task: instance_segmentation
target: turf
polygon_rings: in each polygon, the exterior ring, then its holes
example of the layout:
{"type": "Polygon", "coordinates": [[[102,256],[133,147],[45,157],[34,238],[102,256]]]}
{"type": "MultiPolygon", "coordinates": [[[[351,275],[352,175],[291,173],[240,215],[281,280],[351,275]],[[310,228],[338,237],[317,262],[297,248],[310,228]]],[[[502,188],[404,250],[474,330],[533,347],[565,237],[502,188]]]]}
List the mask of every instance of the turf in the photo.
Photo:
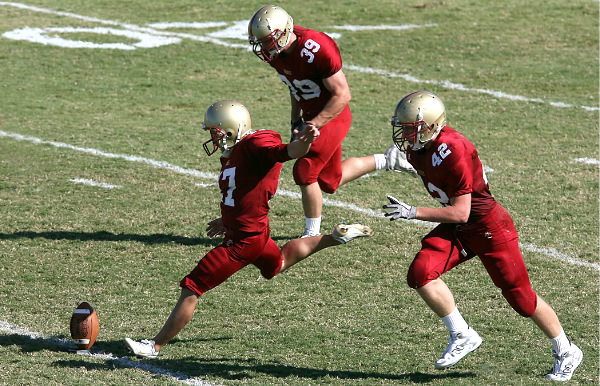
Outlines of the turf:
{"type": "MultiPolygon", "coordinates": [[[[201,129],[203,112],[216,99],[235,98],[251,110],[254,128],[274,129],[287,139],[289,127],[289,94],[274,72],[246,49],[243,28],[225,38],[214,34],[249,18],[263,3],[212,1],[29,1],[25,3],[0,3],[0,260],[0,384],[162,384],[189,383],[240,384],[542,384],[552,364],[551,345],[531,321],[517,316],[494,286],[476,258],[443,276],[468,322],[477,328],[485,341],[479,350],[449,371],[437,372],[432,365],[446,345],[446,329],[405,282],[406,270],[429,227],[420,223],[390,222],[377,215],[388,192],[413,205],[435,205],[418,180],[397,173],[378,172],[348,184],[330,198],[340,204],[324,208],[323,231],[340,221],[363,221],[373,226],[376,236],[320,252],[274,280],[264,281],[256,268],[248,267],[202,298],[192,322],[152,362],[135,359],[125,351],[122,338],[152,338],[167,317],[179,294],[178,282],[217,241],[206,236],[205,224],[218,216],[219,194],[213,180],[220,167],[217,156],[207,157],[200,145],[209,138],[201,129]],[[91,357],[69,353],[69,316],[80,301],[89,301],[99,313],[101,331],[91,357]],[[6,34],[25,28],[44,28],[42,35],[101,45],[119,43],[135,49],[72,48],[11,38],[6,34]],[[155,37],[179,37],[179,42],[151,48],[136,47],[134,30],[155,37]],[[219,27],[159,29],[148,24],[163,22],[224,22],[219,27]],[[112,189],[73,182],[77,178],[113,185],[112,189]],[[99,27],[125,31],[125,35],[99,33],[99,27]],[[73,26],[73,33],[51,30],[73,26]]],[[[390,117],[398,100],[411,90],[430,89],[445,100],[450,125],[466,134],[479,150],[495,198],[513,214],[534,289],[554,307],[569,337],[583,349],[585,357],[573,380],[578,384],[598,384],[599,329],[598,178],[598,2],[589,0],[521,2],[348,0],[333,2],[280,2],[294,17],[296,24],[336,34],[352,93],[353,125],[344,143],[344,157],[383,152],[391,143],[390,117]],[[346,26],[394,26],[413,24],[421,28],[350,30],[346,26]]],[[[281,245],[302,232],[303,214],[289,163],[284,165],[279,194],[271,202],[272,237],[281,245]]]]}

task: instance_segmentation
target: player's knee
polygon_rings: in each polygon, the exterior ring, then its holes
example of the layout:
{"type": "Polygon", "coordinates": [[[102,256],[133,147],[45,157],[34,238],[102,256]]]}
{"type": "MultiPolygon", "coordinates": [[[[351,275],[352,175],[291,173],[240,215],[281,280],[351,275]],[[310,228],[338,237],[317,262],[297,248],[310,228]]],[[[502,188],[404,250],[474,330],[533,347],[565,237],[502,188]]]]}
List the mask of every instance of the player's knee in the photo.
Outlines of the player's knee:
{"type": "Polygon", "coordinates": [[[531,317],[535,311],[537,306],[537,295],[530,286],[523,286],[501,291],[505,298],[514,310],[522,316],[525,317],[531,317]]]}
{"type": "Polygon", "coordinates": [[[269,280],[276,276],[277,275],[271,272],[265,272],[261,271],[261,275],[266,279],[269,280]]]}
{"type": "Polygon", "coordinates": [[[336,192],[338,185],[339,184],[335,184],[329,183],[320,179],[319,178],[318,182],[320,189],[324,192],[329,194],[333,194],[336,192]]]}
{"type": "Polygon", "coordinates": [[[283,259],[280,259],[279,263],[278,265],[274,267],[262,268],[260,270],[261,275],[266,279],[269,280],[275,277],[281,270],[283,263],[283,259]]]}
{"type": "Polygon", "coordinates": [[[407,283],[409,287],[415,289],[421,287],[425,285],[431,281],[439,277],[439,275],[431,272],[427,269],[427,263],[422,259],[416,258],[412,263],[408,270],[407,277],[407,283]]]}
{"type": "Polygon", "coordinates": [[[310,173],[311,167],[311,160],[307,158],[300,158],[294,163],[293,170],[293,176],[295,184],[300,186],[304,185],[308,185],[316,182],[316,178],[311,176],[313,175],[310,173]]]}

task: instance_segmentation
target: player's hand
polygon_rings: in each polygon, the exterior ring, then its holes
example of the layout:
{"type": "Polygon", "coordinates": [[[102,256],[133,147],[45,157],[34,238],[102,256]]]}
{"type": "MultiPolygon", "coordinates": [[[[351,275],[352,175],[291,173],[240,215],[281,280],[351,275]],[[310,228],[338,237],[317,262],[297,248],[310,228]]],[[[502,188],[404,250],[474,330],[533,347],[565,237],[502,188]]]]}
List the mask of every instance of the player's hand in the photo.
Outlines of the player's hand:
{"type": "Polygon", "coordinates": [[[387,195],[387,199],[391,202],[383,206],[384,209],[393,209],[385,213],[385,217],[390,217],[390,221],[401,219],[416,219],[416,207],[406,204],[400,201],[391,195],[387,195]]]}
{"type": "Polygon", "coordinates": [[[295,139],[302,142],[313,143],[317,139],[320,134],[319,129],[310,122],[305,122],[302,129],[299,133],[296,129],[294,132],[295,139]]]}
{"type": "Polygon", "coordinates": [[[302,131],[305,125],[304,121],[303,121],[302,117],[298,117],[295,121],[291,121],[291,135],[290,142],[296,139],[296,134],[302,131]]]}
{"type": "Polygon", "coordinates": [[[224,235],[225,231],[222,220],[222,218],[217,218],[217,219],[210,221],[206,229],[207,235],[210,237],[219,237],[224,235]]]}

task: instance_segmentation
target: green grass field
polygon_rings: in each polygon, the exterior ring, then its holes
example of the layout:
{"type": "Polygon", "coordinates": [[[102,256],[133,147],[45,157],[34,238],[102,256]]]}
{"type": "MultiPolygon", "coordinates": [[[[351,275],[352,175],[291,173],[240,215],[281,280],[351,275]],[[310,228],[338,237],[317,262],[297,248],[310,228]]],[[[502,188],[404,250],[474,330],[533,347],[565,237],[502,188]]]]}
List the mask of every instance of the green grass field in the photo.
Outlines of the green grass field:
{"type": "MultiPolygon", "coordinates": [[[[435,205],[418,180],[392,172],[377,172],[342,187],[324,209],[323,232],[339,221],[363,221],[375,228],[376,236],[318,253],[277,278],[266,282],[254,267],[245,268],[221,286],[202,297],[193,320],[155,361],[132,358],[122,343],[123,337],[150,338],[157,332],[179,296],[178,282],[218,240],[206,238],[205,223],[219,216],[219,195],[214,180],[219,168],[218,156],[206,157],[201,145],[208,137],[200,128],[205,109],[216,99],[235,98],[249,106],[255,128],[270,128],[289,136],[289,94],[275,73],[246,49],[245,22],[263,3],[255,1],[130,1],[29,0],[0,5],[0,384],[338,384],[543,384],[552,364],[551,345],[530,320],[517,316],[494,286],[477,258],[444,275],[465,318],[485,339],[480,349],[451,370],[437,372],[432,365],[446,346],[446,329],[405,281],[406,271],[429,227],[420,223],[390,222],[379,214],[388,192],[413,205],[435,205]],[[101,332],[90,356],[70,354],[69,318],[80,301],[89,301],[99,313],[101,332]]],[[[597,0],[469,1],[348,0],[336,2],[280,2],[299,24],[336,35],[352,92],[353,127],[344,143],[344,157],[383,152],[391,143],[390,117],[398,100],[409,91],[428,88],[445,100],[450,125],[466,134],[479,150],[494,195],[514,216],[534,289],[554,307],[569,337],[584,350],[584,360],[572,380],[576,384],[599,384],[599,211],[598,166],[599,4],[597,0]]],[[[271,201],[272,236],[280,245],[301,233],[304,221],[289,162],[281,173],[280,194],[271,201]]]]}

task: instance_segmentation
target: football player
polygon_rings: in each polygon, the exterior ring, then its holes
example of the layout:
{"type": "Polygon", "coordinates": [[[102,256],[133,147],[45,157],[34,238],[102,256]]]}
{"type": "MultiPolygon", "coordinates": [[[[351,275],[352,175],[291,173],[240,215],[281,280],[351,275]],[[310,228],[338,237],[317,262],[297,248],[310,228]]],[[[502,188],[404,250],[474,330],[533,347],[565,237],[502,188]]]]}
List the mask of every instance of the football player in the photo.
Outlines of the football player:
{"type": "Polygon", "coordinates": [[[475,147],[459,132],[446,125],[446,109],[440,98],[429,91],[417,91],[404,96],[397,104],[392,119],[393,141],[400,150],[406,153],[408,162],[414,167],[430,195],[442,205],[437,208],[414,207],[388,195],[389,204],[384,205],[390,220],[415,219],[441,223],[422,239],[422,247],[410,265],[407,276],[408,285],[415,289],[432,311],[439,316],[450,332],[449,345],[435,364],[435,368],[444,369],[453,365],[480,346],[483,338],[466,322],[456,306],[453,294],[439,276],[475,256],[479,258],[495,285],[500,288],[504,297],[511,307],[522,316],[531,318],[551,341],[555,358],[554,367],[546,378],[557,381],[568,381],[582,360],[583,352],[568,340],[554,310],[532,289],[525,264],[519,248],[517,231],[510,215],[504,207],[497,203],[490,192],[487,178],[475,147]]]}
{"type": "Polygon", "coordinates": [[[319,250],[345,243],[357,237],[371,236],[373,232],[368,225],[337,223],[331,234],[291,240],[280,249],[270,237],[268,212],[270,199],[275,195],[283,162],[303,156],[319,136],[319,130],[313,125],[294,132],[296,139],[288,144],[283,144],[279,133],[269,130],[252,130],[250,114],[244,105],[234,100],[221,100],[213,103],[207,110],[204,117],[203,129],[210,133],[210,138],[202,145],[208,155],[221,151],[221,171],[217,180],[221,193],[221,217],[209,222],[206,230],[209,237],[223,237],[222,244],[208,252],[191,272],[180,281],[182,288],[180,298],[162,328],[152,340],[135,341],[127,337],[124,342],[135,355],[146,357],[156,357],[160,349],[190,321],[200,296],[223,282],[240,269],[250,264],[257,267],[264,278],[269,279],[319,250]]]}
{"type": "Polygon", "coordinates": [[[348,104],[351,98],[350,90],[342,68],[342,61],[338,47],[331,37],[321,32],[295,25],[291,16],[283,8],[273,5],[266,5],[257,10],[250,20],[248,26],[249,43],[257,56],[276,70],[280,78],[289,87],[291,108],[291,123],[292,129],[305,126],[318,128],[321,134],[307,154],[296,161],[293,168],[293,175],[296,184],[300,186],[305,220],[304,236],[308,236],[320,234],[323,197],[322,192],[332,194],[342,185],[372,171],[383,169],[412,172],[412,168],[406,161],[403,154],[392,145],[386,153],[345,159],[342,163],[342,142],[350,129],[351,121],[351,112],[348,104]]]}

